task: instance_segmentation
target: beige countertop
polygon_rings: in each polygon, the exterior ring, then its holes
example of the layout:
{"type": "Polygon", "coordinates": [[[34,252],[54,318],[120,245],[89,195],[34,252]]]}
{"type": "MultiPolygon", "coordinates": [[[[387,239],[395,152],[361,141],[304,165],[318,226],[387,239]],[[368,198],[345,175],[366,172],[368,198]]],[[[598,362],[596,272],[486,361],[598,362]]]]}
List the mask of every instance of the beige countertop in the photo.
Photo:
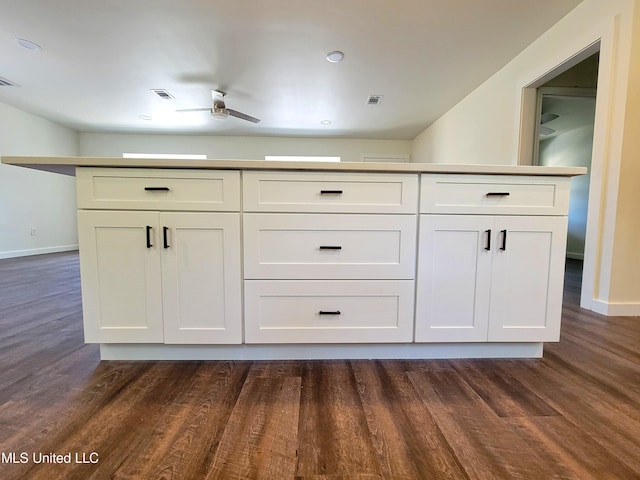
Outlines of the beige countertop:
{"type": "Polygon", "coordinates": [[[217,159],[195,160],[171,159],[139,159],[96,157],[42,157],[20,156],[3,156],[0,161],[5,164],[31,168],[74,176],[76,167],[160,168],[258,170],[307,171],[377,172],[396,173],[434,173],[506,175],[574,176],[588,173],[585,167],[561,167],[473,164],[402,163],[325,162],[311,162],[248,160],[229,160],[217,159]]]}

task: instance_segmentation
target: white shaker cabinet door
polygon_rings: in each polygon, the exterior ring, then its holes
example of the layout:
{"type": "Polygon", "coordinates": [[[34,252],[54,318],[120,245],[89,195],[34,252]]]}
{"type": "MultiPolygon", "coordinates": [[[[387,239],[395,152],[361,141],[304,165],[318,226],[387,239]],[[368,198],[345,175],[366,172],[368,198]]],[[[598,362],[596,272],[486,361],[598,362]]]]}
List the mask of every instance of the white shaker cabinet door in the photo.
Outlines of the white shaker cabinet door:
{"type": "Polygon", "coordinates": [[[495,230],[497,235],[492,270],[489,341],[504,342],[542,342],[559,341],[567,231],[567,217],[539,216],[529,216],[525,217],[507,216],[495,218],[495,230]]]}
{"type": "Polygon", "coordinates": [[[566,238],[566,217],[540,216],[423,215],[420,220],[420,239],[416,304],[416,342],[542,342],[559,340],[566,238]]]}
{"type": "Polygon", "coordinates": [[[420,220],[419,253],[417,280],[415,342],[486,342],[487,338],[491,274],[492,230],[493,216],[453,215],[421,215],[420,220]]]}
{"type": "Polygon", "coordinates": [[[240,215],[236,213],[160,213],[160,226],[162,257],[162,271],[165,343],[182,344],[240,344],[242,339],[240,235],[240,215]]]}
{"type": "Polygon", "coordinates": [[[78,219],[85,339],[89,343],[163,343],[163,338],[159,233],[158,228],[158,213],[152,212],[78,211],[78,219]]]}

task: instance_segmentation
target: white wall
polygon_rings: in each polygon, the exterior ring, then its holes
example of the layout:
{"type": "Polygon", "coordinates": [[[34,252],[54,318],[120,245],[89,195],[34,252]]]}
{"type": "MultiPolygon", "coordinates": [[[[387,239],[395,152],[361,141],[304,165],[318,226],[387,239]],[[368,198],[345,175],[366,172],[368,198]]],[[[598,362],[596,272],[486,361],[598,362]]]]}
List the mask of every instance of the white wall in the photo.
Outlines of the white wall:
{"type": "Polygon", "coordinates": [[[640,136],[637,132],[640,116],[640,100],[637,87],[640,81],[640,0],[584,0],[581,4],[534,42],[504,67],[418,136],[414,141],[412,160],[420,162],[452,163],[517,164],[518,159],[523,87],[544,83],[545,76],[574,55],[600,41],[600,63],[590,191],[581,304],[585,307],[607,314],[640,315],[640,258],[637,247],[640,224],[638,215],[640,174],[640,136]]]}
{"type": "Polygon", "coordinates": [[[123,153],[155,153],[206,154],[209,159],[248,159],[255,160],[264,159],[264,155],[293,155],[340,156],[343,162],[360,162],[362,154],[411,154],[412,141],[396,140],[355,139],[317,137],[311,138],[283,137],[251,137],[231,136],[147,135],[100,133],[80,133],[79,138],[80,156],[111,157],[121,157],[123,153]]]}
{"type": "Polygon", "coordinates": [[[608,302],[608,313],[640,316],[640,179],[640,60],[640,0],[636,0],[633,21],[633,35],[630,54],[631,62],[628,83],[629,87],[625,107],[623,125],[621,129],[622,141],[620,152],[620,166],[616,208],[615,227],[613,237],[611,280],[608,302]]]}
{"type": "Polygon", "coordinates": [[[505,66],[414,139],[412,161],[437,163],[518,164],[518,144],[522,88],[539,78],[594,41],[603,33],[615,28],[619,29],[618,33],[629,36],[628,23],[634,0],[584,0],[580,5],[505,66]],[[613,27],[616,22],[626,24],[613,27]]]}
{"type": "MultiPolygon", "coordinates": [[[[77,249],[76,205],[75,194],[75,178],[18,167],[0,164],[0,258],[19,256],[77,249]],[[36,229],[36,235],[32,236],[30,232],[31,227],[36,229]]],[[[63,156],[78,155],[78,137],[75,131],[41,118],[0,103],[0,156],[28,155],[39,156],[63,156]]]]}

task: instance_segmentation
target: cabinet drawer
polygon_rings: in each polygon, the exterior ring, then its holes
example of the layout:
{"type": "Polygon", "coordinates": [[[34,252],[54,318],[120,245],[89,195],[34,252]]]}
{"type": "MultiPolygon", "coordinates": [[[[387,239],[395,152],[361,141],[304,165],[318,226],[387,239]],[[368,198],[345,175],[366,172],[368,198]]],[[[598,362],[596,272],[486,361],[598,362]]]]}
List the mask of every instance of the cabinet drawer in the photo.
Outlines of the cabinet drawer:
{"type": "Polygon", "coordinates": [[[254,172],[243,172],[243,207],[245,211],[264,212],[301,212],[380,213],[416,213],[418,201],[418,176],[414,174],[352,174],[332,172],[254,172]]]}
{"type": "Polygon", "coordinates": [[[244,214],[244,278],[265,279],[413,279],[415,274],[416,216],[388,215],[332,215],[268,214],[244,214]]]}
{"type": "Polygon", "coordinates": [[[363,281],[359,282],[341,281],[326,282],[312,281],[249,281],[245,282],[245,343],[329,343],[412,342],[414,281],[363,281]]]}
{"type": "Polygon", "coordinates": [[[148,210],[220,211],[240,211],[240,173],[235,171],[187,170],[77,168],[77,185],[78,209],[125,209],[148,210]]]}
{"type": "Polygon", "coordinates": [[[487,175],[444,175],[422,174],[421,179],[420,208],[421,213],[461,213],[552,215],[567,215],[570,191],[570,177],[539,177],[487,175]]]}

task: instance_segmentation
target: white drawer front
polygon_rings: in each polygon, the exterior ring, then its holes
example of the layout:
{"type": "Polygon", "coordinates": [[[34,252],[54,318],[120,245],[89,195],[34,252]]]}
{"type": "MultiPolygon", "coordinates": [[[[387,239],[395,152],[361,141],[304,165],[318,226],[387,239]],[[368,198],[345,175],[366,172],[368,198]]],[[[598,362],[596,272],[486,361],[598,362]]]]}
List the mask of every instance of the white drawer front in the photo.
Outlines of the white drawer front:
{"type": "Polygon", "coordinates": [[[245,211],[264,212],[301,212],[380,213],[416,213],[418,201],[418,176],[414,174],[352,174],[329,172],[250,172],[243,172],[243,207],[245,211]]]}
{"type": "Polygon", "coordinates": [[[570,188],[570,177],[525,177],[515,176],[445,175],[423,174],[421,180],[420,209],[421,213],[502,214],[567,215],[568,211],[570,188]]]}
{"type": "Polygon", "coordinates": [[[246,280],[245,285],[245,343],[326,343],[411,342],[413,338],[413,313],[414,281],[363,281],[359,282],[343,281],[324,282],[314,281],[256,281],[246,280]]]}
{"type": "Polygon", "coordinates": [[[131,169],[85,168],[78,168],[77,176],[78,209],[122,209],[155,210],[240,211],[240,174],[236,171],[131,169]]]}
{"type": "Polygon", "coordinates": [[[416,218],[412,216],[365,215],[244,214],[244,277],[256,279],[413,279],[415,275],[416,218]]]}

